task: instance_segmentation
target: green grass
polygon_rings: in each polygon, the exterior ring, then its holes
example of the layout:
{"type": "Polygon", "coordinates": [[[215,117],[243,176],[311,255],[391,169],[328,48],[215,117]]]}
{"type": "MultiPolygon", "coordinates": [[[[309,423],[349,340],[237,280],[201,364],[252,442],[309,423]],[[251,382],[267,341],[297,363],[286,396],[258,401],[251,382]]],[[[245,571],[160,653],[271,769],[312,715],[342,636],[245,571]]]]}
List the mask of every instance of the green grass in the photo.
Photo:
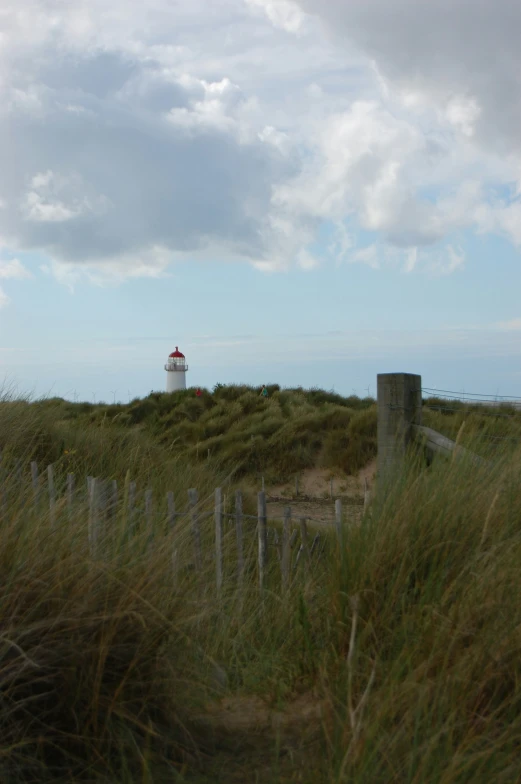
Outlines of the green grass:
{"type": "Polygon", "coordinates": [[[155,446],[188,460],[192,465],[210,459],[226,472],[233,471],[236,477],[264,475],[268,481],[284,481],[299,471],[317,466],[354,473],[376,454],[376,408],[373,399],[345,398],[337,394],[320,390],[282,389],[276,386],[269,387],[269,398],[262,398],[261,389],[244,386],[219,386],[212,392],[205,390],[199,399],[192,389],[171,394],[153,393],[144,399],[133,401],[127,405],[97,405],[85,403],[73,404],[60,399],[50,399],[33,404],[44,414],[59,421],[64,434],[74,443],[74,433],[88,429],[103,435],[108,444],[114,435],[119,441],[139,432],[155,446]]]}
{"type": "Polygon", "coordinates": [[[7,400],[0,404],[0,445],[3,451],[0,518],[0,780],[7,782],[181,782],[225,784],[248,781],[365,784],[369,782],[517,782],[521,751],[521,462],[519,414],[503,418],[483,410],[425,411],[425,423],[494,461],[485,467],[439,457],[428,466],[420,452],[411,452],[399,474],[377,494],[361,526],[346,525],[343,548],[327,535],[323,558],[295,571],[286,594],[273,548],[263,600],[258,595],[255,522],[245,523],[246,572],[240,588],[235,573],[236,548],[233,524],[225,523],[225,583],[220,597],[215,590],[213,519],[202,520],[204,561],[202,574],[195,573],[189,520],[180,520],[174,533],[165,531],[164,512],[157,506],[151,531],[141,515],[133,538],[125,537],[129,522],[124,502],[103,524],[104,538],[98,554],[88,549],[88,508],[80,496],[73,515],[59,502],[53,529],[44,497],[35,507],[27,461],[54,462],[60,481],[72,465],[79,478],[89,474],[153,485],[158,500],[170,488],[181,498],[189,487],[199,487],[202,513],[211,508],[213,487],[222,483],[230,493],[235,485],[224,483],[230,463],[196,458],[188,445],[159,440],[152,417],[195,416],[191,424],[210,428],[213,417],[220,422],[206,441],[233,430],[232,412],[249,407],[248,420],[257,440],[287,439],[289,458],[321,438],[318,456],[331,449],[340,461],[350,448],[361,461],[370,457],[374,408],[329,399],[327,393],[275,390],[265,402],[251,389],[223,388],[199,401],[185,392],[170,409],[162,396],[141,401],[145,414],[134,425],[114,421],[113,413],[129,415],[133,407],[76,407],[57,400],[33,404],[7,400]],[[245,723],[242,728],[204,723],[210,708],[224,697],[244,708],[244,719],[255,718],[256,699],[287,716],[284,732],[245,723]],[[322,719],[299,723],[298,702],[322,706],[322,719]],[[178,569],[171,562],[176,549],[178,569]]]}

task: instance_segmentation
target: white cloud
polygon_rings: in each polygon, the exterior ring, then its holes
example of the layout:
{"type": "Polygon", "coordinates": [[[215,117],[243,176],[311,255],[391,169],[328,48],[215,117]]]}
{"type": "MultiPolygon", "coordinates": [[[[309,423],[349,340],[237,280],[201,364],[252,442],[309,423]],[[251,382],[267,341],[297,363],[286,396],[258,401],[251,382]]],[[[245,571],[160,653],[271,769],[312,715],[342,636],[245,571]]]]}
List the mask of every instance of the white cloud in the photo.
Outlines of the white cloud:
{"type": "Polygon", "coordinates": [[[268,18],[274,25],[292,33],[299,33],[302,29],[306,21],[306,16],[300,9],[296,3],[291,0],[245,0],[246,4],[254,8],[262,9],[268,18]]]}
{"type": "Polygon", "coordinates": [[[352,254],[352,262],[362,263],[374,269],[378,269],[380,266],[378,250],[377,246],[373,244],[364,248],[359,249],[352,254]]]}
{"type": "Polygon", "coordinates": [[[274,204],[286,214],[340,222],[348,216],[355,216],[363,229],[382,234],[386,241],[404,247],[431,244],[440,240],[453,230],[472,223],[473,215],[467,208],[459,209],[460,204],[475,198],[475,190],[466,183],[455,192],[437,200],[423,198],[422,192],[437,175],[437,160],[433,158],[425,138],[414,125],[371,102],[355,101],[347,111],[331,116],[324,124],[318,136],[315,150],[294,179],[277,187],[274,193],[274,204]]]}
{"type": "Polygon", "coordinates": [[[31,274],[18,259],[14,258],[15,259],[5,260],[0,259],[0,279],[13,279],[20,280],[30,278],[31,274]]]}
{"type": "Polygon", "coordinates": [[[137,275],[163,275],[175,259],[218,258],[250,262],[260,269],[311,268],[319,262],[314,248],[321,225],[328,224],[327,258],[447,275],[463,265],[458,232],[469,229],[499,233],[521,244],[521,204],[514,195],[521,192],[521,91],[517,74],[521,72],[521,56],[515,32],[521,22],[521,6],[512,0],[487,4],[466,0],[419,4],[414,0],[199,0],[173,5],[166,0],[148,4],[132,0],[73,0],[65,5],[59,0],[6,0],[0,10],[3,34],[0,73],[0,233],[11,250],[36,250],[48,256],[48,268],[69,286],[86,276],[103,283],[137,275]],[[360,228],[372,235],[358,249],[356,235],[360,228]],[[492,192],[512,188],[512,198],[497,199],[492,192]]]}
{"type": "Polygon", "coordinates": [[[475,133],[475,127],[481,113],[481,110],[474,98],[468,99],[455,97],[449,100],[446,107],[446,116],[449,123],[458,129],[465,137],[472,137],[475,133]]]}
{"type": "Polygon", "coordinates": [[[308,250],[304,249],[298,253],[297,258],[297,263],[300,268],[304,270],[311,270],[316,269],[319,265],[319,260],[311,253],[308,250]]]}
{"type": "Polygon", "coordinates": [[[7,305],[9,303],[9,299],[8,297],[1,287],[0,288],[0,309],[7,305]]]}

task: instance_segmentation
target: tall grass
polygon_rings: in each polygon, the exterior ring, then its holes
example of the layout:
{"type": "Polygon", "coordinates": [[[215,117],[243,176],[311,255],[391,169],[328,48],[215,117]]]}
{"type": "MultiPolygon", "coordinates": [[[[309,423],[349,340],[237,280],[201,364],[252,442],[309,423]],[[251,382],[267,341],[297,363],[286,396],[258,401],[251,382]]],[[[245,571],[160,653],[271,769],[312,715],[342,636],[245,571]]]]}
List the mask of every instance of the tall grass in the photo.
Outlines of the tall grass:
{"type": "Polygon", "coordinates": [[[43,414],[59,421],[62,431],[74,442],[72,434],[80,428],[87,428],[109,444],[115,431],[119,440],[134,437],[148,438],[155,446],[184,457],[194,464],[208,460],[208,456],[226,472],[233,471],[235,476],[264,475],[269,482],[285,480],[301,470],[318,466],[354,473],[376,454],[376,407],[373,399],[346,398],[334,393],[321,390],[281,389],[277,386],[270,386],[268,398],[261,396],[261,389],[241,385],[217,387],[213,392],[203,389],[200,397],[191,389],[170,394],[154,393],[141,400],[135,400],[127,405],[95,405],[86,403],[76,404],[57,399],[42,401],[36,405],[43,414]]]}
{"type": "MultiPolygon", "coordinates": [[[[201,518],[204,559],[201,573],[195,572],[189,518],[179,519],[175,532],[167,532],[163,513],[158,507],[152,532],[141,517],[130,539],[126,509],[122,502],[115,518],[104,520],[99,552],[90,551],[87,533],[88,511],[80,496],[73,515],[59,502],[53,528],[43,500],[35,505],[25,461],[20,485],[16,460],[32,456],[61,460],[63,444],[54,444],[63,426],[72,439],[75,422],[56,421],[56,407],[0,405],[0,433],[4,452],[0,536],[0,780],[19,784],[24,781],[159,782],[355,782],[517,782],[521,749],[521,481],[521,452],[513,440],[498,441],[488,466],[437,457],[429,466],[420,453],[410,453],[400,474],[379,490],[360,525],[345,521],[343,547],[324,531],[324,556],[294,571],[289,589],[283,592],[278,558],[273,547],[264,596],[258,596],[255,521],[245,522],[246,568],[242,583],[237,580],[234,522],[225,523],[225,585],[219,595],[215,588],[213,519],[201,518]],[[205,720],[222,697],[232,699],[246,714],[242,728],[228,728],[205,720]],[[285,723],[260,727],[250,701],[254,696],[285,715],[285,723]],[[296,698],[321,706],[322,720],[311,717],[304,731],[296,698]]],[[[212,461],[189,463],[154,442],[148,430],[129,430],[129,444],[116,454],[110,472],[129,470],[143,488],[157,471],[157,493],[162,493],[178,480],[201,489],[200,513],[211,509],[211,489],[224,478],[212,461]],[[141,454],[149,454],[153,471],[142,462],[141,454]]],[[[488,435],[515,436],[515,421],[505,435],[502,418],[495,432],[491,424],[462,430],[456,414],[438,428],[448,435],[457,427],[466,446],[482,452],[488,435]]],[[[76,434],[84,473],[95,474],[107,457],[96,454],[106,436],[79,428],[76,434]]],[[[344,429],[369,411],[345,415],[344,429]]]]}

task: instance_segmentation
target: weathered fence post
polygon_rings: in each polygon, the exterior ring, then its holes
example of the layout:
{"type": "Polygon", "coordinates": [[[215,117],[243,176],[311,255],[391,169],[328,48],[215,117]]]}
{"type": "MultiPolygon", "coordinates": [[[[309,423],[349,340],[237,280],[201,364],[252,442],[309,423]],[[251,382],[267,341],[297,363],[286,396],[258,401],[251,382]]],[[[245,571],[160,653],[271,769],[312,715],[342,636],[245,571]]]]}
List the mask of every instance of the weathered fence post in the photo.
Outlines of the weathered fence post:
{"type": "Polygon", "coordinates": [[[22,461],[21,459],[17,459],[15,466],[15,474],[16,480],[19,485],[21,485],[22,481],[22,461]]]}
{"type": "Polygon", "coordinates": [[[367,510],[369,506],[370,500],[370,492],[367,480],[365,477],[364,482],[364,502],[363,509],[364,515],[367,510]]]}
{"type": "Polygon", "coordinates": [[[145,508],[145,515],[147,534],[147,545],[150,549],[153,543],[155,531],[154,530],[153,501],[153,490],[149,487],[145,492],[144,498],[145,508]]]}
{"type": "Polygon", "coordinates": [[[307,523],[306,518],[300,518],[300,527],[301,539],[303,550],[303,554],[305,559],[309,561],[309,545],[308,538],[307,523]]]}
{"type": "Polygon", "coordinates": [[[88,534],[91,557],[96,555],[97,548],[99,527],[98,492],[98,483],[95,477],[89,477],[89,513],[88,534]]]}
{"type": "Polygon", "coordinates": [[[382,480],[389,476],[402,462],[408,445],[412,437],[412,425],[421,425],[422,399],[421,376],[413,374],[399,373],[390,373],[377,375],[377,446],[378,450],[377,461],[378,478],[382,480]]]}
{"type": "Polygon", "coordinates": [[[309,552],[308,537],[306,519],[302,517],[299,522],[300,528],[301,539],[301,543],[297,555],[295,563],[295,570],[297,567],[299,562],[302,555],[304,556],[304,559],[307,563],[309,560],[309,552]]]}
{"type": "Polygon", "coordinates": [[[0,514],[4,517],[6,517],[7,511],[7,494],[5,484],[6,476],[6,472],[3,460],[3,454],[0,449],[0,514]]]}
{"type": "Polygon", "coordinates": [[[135,531],[135,517],[136,513],[135,511],[136,489],[136,481],[130,481],[128,488],[128,523],[127,521],[128,536],[129,538],[134,535],[135,531]]]}
{"type": "Polygon", "coordinates": [[[343,534],[342,508],[342,503],[341,499],[337,499],[335,503],[335,524],[338,541],[342,544],[343,534]]]}
{"type": "Polygon", "coordinates": [[[67,473],[67,502],[68,516],[70,521],[72,515],[73,504],[74,494],[74,487],[75,477],[73,473],[67,473]]]}
{"type": "Polygon", "coordinates": [[[238,583],[241,584],[244,570],[243,534],[243,505],[242,492],[237,489],[235,499],[235,518],[236,528],[237,550],[237,569],[238,583]]]}
{"type": "Polygon", "coordinates": [[[196,489],[190,489],[188,493],[191,510],[191,522],[194,550],[194,558],[196,571],[200,572],[202,568],[202,558],[201,535],[198,512],[197,513],[198,494],[196,489]]]}
{"type": "MultiPolygon", "coordinates": [[[[168,532],[172,533],[175,528],[176,517],[174,493],[171,491],[167,491],[167,522],[168,532]]],[[[174,586],[177,587],[177,578],[178,568],[177,549],[175,539],[173,542],[171,560],[172,558],[172,569],[174,586]]]]}
{"type": "Polygon", "coordinates": [[[222,492],[221,488],[216,488],[215,493],[215,508],[214,512],[215,530],[216,565],[216,582],[217,590],[221,592],[223,580],[223,515],[222,492]]]}
{"type": "Polygon", "coordinates": [[[295,481],[295,496],[298,497],[299,495],[299,478],[297,474],[295,481]]]}
{"type": "Polygon", "coordinates": [[[267,523],[266,494],[262,491],[258,493],[258,556],[259,578],[259,588],[262,592],[265,582],[265,571],[268,560],[267,523]]]}
{"type": "Polygon", "coordinates": [[[38,471],[38,467],[37,463],[33,461],[31,464],[31,473],[33,493],[34,501],[34,505],[37,506],[39,499],[39,486],[38,471]]]}
{"type": "Polygon", "coordinates": [[[56,518],[56,511],[55,509],[56,499],[54,481],[53,465],[52,464],[47,467],[48,486],[49,504],[49,511],[51,528],[55,526],[56,518]]]}
{"type": "Polygon", "coordinates": [[[333,489],[333,478],[331,478],[330,481],[330,498],[333,499],[333,494],[334,496],[333,489]]]}
{"type": "Polygon", "coordinates": [[[291,513],[291,507],[284,507],[283,524],[283,530],[282,553],[281,566],[283,587],[286,589],[289,582],[290,566],[291,552],[290,535],[291,513]]]}
{"type": "Polygon", "coordinates": [[[118,505],[118,485],[117,480],[112,480],[111,484],[110,503],[110,512],[112,518],[116,517],[118,505]]]}
{"type": "Polygon", "coordinates": [[[175,506],[174,493],[170,490],[167,494],[167,523],[169,532],[173,531],[175,524],[176,517],[175,506]]]}

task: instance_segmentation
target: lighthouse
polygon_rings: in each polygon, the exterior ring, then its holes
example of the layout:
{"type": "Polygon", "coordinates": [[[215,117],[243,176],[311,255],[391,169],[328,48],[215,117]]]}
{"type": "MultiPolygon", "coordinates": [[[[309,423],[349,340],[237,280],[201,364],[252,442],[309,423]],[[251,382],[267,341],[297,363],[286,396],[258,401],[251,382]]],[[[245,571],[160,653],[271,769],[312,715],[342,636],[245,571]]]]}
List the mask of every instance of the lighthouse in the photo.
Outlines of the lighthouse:
{"type": "Polygon", "coordinates": [[[167,372],[166,386],[166,390],[168,393],[186,389],[186,372],[188,371],[188,367],[185,356],[179,350],[176,345],[176,350],[169,355],[165,368],[167,372]]]}

